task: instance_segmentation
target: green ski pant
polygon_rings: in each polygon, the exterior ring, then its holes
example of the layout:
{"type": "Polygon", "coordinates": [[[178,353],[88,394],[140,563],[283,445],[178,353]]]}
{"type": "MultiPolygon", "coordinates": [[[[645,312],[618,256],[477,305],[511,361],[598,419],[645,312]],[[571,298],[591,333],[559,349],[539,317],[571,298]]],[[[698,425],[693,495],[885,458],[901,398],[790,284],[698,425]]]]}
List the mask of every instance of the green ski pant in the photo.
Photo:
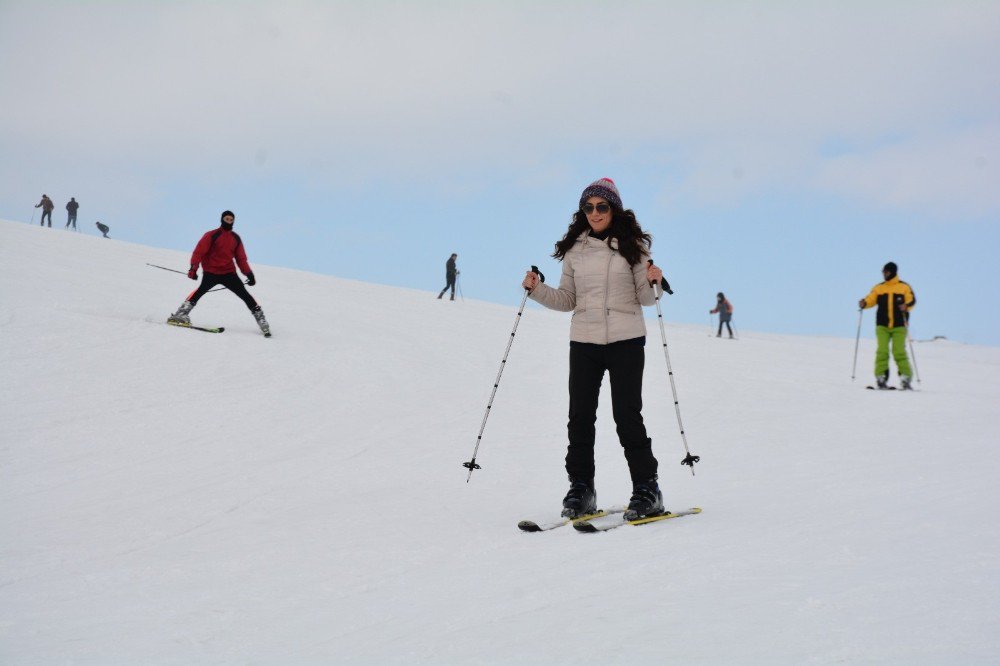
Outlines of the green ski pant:
{"type": "Polygon", "coordinates": [[[876,326],[877,349],[875,360],[875,376],[887,375],[889,368],[889,355],[890,341],[892,348],[892,355],[896,362],[899,375],[904,375],[912,377],[911,369],[906,350],[907,336],[907,329],[904,325],[890,328],[885,326],[876,326]]]}

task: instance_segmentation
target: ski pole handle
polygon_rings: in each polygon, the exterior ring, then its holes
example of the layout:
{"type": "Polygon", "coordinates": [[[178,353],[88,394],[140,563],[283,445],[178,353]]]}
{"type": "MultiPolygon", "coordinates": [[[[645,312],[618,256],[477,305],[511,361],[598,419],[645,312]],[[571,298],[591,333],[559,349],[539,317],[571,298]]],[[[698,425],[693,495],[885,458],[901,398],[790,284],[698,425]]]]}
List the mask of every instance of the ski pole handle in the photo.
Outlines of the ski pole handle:
{"type": "MultiPolygon", "coordinates": [[[[539,283],[545,283],[545,277],[538,268],[536,265],[532,265],[528,273],[534,273],[538,278],[539,283]]],[[[531,287],[525,286],[523,282],[521,286],[525,289],[526,295],[530,293],[537,285],[531,287]]],[[[526,275],[525,281],[527,282],[528,279],[526,275]]]]}
{"type": "MultiPolygon", "coordinates": [[[[661,287],[664,292],[671,295],[674,293],[665,277],[661,277],[661,287]]],[[[649,259],[647,264],[651,266],[655,264],[652,259],[649,259]]],[[[654,286],[654,283],[650,281],[650,286],[654,286]]]]}

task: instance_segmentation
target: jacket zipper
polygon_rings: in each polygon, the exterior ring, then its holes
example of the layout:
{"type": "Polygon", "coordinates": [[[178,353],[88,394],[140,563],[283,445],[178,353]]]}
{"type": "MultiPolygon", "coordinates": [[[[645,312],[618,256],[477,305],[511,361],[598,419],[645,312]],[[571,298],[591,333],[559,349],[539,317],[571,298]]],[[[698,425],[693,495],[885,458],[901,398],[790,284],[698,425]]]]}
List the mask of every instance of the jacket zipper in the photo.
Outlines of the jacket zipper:
{"type": "Polygon", "coordinates": [[[609,322],[610,310],[608,306],[608,294],[610,287],[610,267],[615,252],[610,247],[610,243],[606,246],[610,252],[607,261],[604,299],[605,337],[605,344],[609,344],[610,332],[610,326],[609,322]]]}

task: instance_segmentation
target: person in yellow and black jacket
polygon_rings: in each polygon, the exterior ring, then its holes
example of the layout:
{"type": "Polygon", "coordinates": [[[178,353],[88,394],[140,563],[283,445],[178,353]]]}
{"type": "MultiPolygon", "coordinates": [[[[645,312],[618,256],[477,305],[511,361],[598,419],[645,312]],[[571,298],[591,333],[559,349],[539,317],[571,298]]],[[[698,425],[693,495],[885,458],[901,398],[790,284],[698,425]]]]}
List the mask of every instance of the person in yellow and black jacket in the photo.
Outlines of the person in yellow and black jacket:
{"type": "Polygon", "coordinates": [[[908,313],[915,305],[916,300],[910,285],[900,280],[897,274],[897,264],[890,262],[883,267],[884,282],[876,285],[867,296],[859,301],[860,309],[866,309],[877,305],[876,324],[877,349],[875,360],[875,372],[878,389],[888,389],[889,354],[890,342],[892,347],[892,355],[896,362],[902,390],[910,389],[912,373],[906,349],[908,317],[908,313]]]}

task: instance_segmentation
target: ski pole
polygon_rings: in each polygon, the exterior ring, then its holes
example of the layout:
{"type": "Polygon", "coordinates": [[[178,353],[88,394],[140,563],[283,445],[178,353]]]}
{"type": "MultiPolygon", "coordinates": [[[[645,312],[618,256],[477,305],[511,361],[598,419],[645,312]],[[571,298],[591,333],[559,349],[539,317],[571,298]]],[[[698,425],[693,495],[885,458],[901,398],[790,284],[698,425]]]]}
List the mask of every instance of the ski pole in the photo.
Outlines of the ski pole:
{"type": "MultiPolygon", "coordinates": [[[[653,286],[663,347],[677,420],[686,455],[680,464],[689,466],[694,476],[694,464],[700,461],[700,456],[692,455],[688,447],[685,430],[682,421],[679,406],[679,401],[667,345],[664,323],[660,302],[664,290],[661,288],[658,292],[656,283],[650,283],[653,286]]],[[[664,278],[661,282],[668,287],[666,292],[672,294],[668,284],[664,278]]],[[[648,260],[649,265],[653,265],[653,260],[648,260]]]]}
{"type": "Polygon", "coordinates": [[[910,354],[913,360],[913,366],[915,373],[916,378],[918,383],[921,382],[915,354],[915,352],[912,337],[910,336],[909,319],[909,313],[906,314],[907,334],[907,338],[909,343],[910,349],[910,354]]]}
{"type": "Polygon", "coordinates": [[[148,263],[145,265],[152,267],[158,268],[164,270],[180,274],[187,275],[187,272],[169,268],[148,263]]]}
{"type": "MultiPolygon", "coordinates": [[[[472,472],[476,469],[482,469],[476,462],[476,458],[486,424],[499,384],[500,379],[506,363],[526,301],[530,291],[526,288],[520,304],[505,352],[486,408],[471,460],[461,465],[469,469],[467,484],[471,481],[472,472]]],[[[530,270],[539,276],[541,282],[544,282],[544,276],[536,266],[532,265],[530,270]]]]}
{"type": "Polygon", "coordinates": [[[458,291],[462,301],[464,302],[464,295],[462,291],[460,280],[460,274],[456,276],[456,282],[458,289],[458,291]]]}
{"type": "MultiPolygon", "coordinates": [[[[187,275],[186,272],[157,265],[148,263],[145,265],[168,271],[173,272],[180,274],[187,275]]],[[[218,287],[210,290],[205,293],[210,293],[223,290],[226,288],[224,287],[218,287]]],[[[245,285],[249,282],[244,282],[245,285]]]]}
{"type": "Polygon", "coordinates": [[[851,378],[853,382],[855,380],[857,359],[858,347],[860,336],[861,325],[862,321],[863,309],[859,308],[859,315],[854,354],[854,362],[853,362],[851,378]]]}
{"type": "Polygon", "coordinates": [[[33,210],[30,224],[33,225],[33,221],[35,213],[35,210],[33,210]]]}

